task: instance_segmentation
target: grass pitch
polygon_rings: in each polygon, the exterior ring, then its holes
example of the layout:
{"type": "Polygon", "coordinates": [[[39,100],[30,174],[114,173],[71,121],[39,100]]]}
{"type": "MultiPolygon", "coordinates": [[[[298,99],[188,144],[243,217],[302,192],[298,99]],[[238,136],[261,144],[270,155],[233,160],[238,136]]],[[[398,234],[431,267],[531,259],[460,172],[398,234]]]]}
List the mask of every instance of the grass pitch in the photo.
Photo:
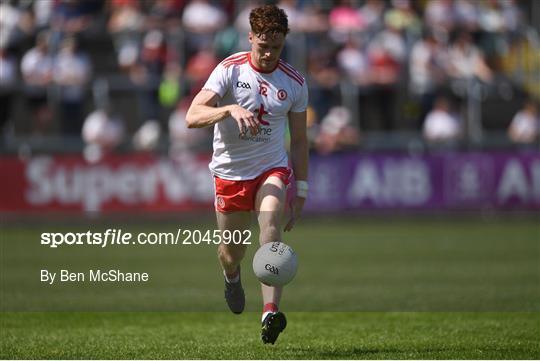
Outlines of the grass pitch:
{"type": "MultiPolygon", "coordinates": [[[[260,299],[257,281],[245,265],[243,278],[248,299],[247,312],[239,316],[228,313],[222,295],[222,282],[212,246],[184,247],[137,247],[84,250],[66,247],[52,250],[38,246],[39,233],[45,231],[70,231],[75,227],[67,223],[45,224],[33,226],[2,225],[2,253],[0,335],[0,358],[42,359],[389,359],[539,359],[540,354],[540,229],[537,220],[524,218],[468,219],[305,219],[285,239],[298,252],[301,268],[293,284],[286,290],[282,305],[290,323],[273,347],[260,342],[260,299]],[[154,274],[153,282],[136,286],[99,285],[88,287],[73,285],[45,286],[34,280],[40,267],[92,268],[98,263],[103,266],[136,267],[154,274]]],[[[177,224],[144,222],[136,225],[123,225],[133,231],[175,230],[177,224]]],[[[246,257],[249,261],[257,247],[251,246],[246,257]]]]}
{"type": "Polygon", "coordinates": [[[289,325],[275,345],[262,345],[259,339],[259,313],[249,313],[238,316],[222,312],[204,313],[14,313],[2,315],[1,357],[23,359],[78,359],[82,358],[105,359],[342,359],[538,359],[540,355],[540,318],[537,313],[362,313],[325,312],[288,313],[289,325]]]}

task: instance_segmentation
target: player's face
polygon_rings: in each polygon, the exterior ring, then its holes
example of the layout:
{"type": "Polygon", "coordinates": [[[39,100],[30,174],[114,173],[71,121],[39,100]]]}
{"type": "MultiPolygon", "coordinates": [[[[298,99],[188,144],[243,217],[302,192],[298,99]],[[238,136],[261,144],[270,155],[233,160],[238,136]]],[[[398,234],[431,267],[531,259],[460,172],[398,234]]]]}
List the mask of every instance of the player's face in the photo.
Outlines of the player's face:
{"type": "Polygon", "coordinates": [[[285,35],[281,33],[271,34],[264,34],[256,35],[251,32],[249,34],[249,40],[252,46],[251,56],[255,66],[263,70],[271,70],[275,68],[278,62],[285,43],[285,35]]]}

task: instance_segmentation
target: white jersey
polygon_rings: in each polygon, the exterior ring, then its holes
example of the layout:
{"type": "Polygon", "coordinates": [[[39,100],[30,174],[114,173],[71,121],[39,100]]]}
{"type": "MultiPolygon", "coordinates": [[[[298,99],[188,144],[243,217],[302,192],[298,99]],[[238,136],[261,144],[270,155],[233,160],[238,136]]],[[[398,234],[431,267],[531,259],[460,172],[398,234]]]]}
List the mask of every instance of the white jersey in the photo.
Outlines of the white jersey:
{"type": "Polygon", "coordinates": [[[270,168],[289,166],[285,146],[285,131],[289,112],[303,112],[307,109],[308,95],[306,82],[298,72],[288,64],[280,60],[274,71],[266,72],[257,69],[251,62],[250,53],[241,52],[228,57],[215,68],[203,88],[214,92],[220,96],[219,106],[237,104],[255,114],[261,124],[259,132],[253,136],[248,128],[240,131],[235,120],[229,117],[217,123],[214,128],[213,157],[209,167],[214,176],[230,180],[252,180],[270,168]]]}

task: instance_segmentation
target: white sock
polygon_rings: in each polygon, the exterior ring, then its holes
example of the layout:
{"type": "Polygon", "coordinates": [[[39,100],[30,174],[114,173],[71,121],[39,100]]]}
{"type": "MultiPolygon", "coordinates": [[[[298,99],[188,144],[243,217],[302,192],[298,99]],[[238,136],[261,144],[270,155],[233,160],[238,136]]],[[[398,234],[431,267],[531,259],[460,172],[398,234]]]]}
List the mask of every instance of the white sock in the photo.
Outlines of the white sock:
{"type": "Polygon", "coordinates": [[[273,312],[267,311],[263,313],[262,316],[261,322],[263,322],[267,315],[273,312]]]}
{"type": "Polygon", "coordinates": [[[226,281],[229,283],[235,283],[239,282],[240,278],[240,273],[238,272],[236,276],[231,279],[228,278],[226,273],[224,272],[223,271],[226,281]]]}

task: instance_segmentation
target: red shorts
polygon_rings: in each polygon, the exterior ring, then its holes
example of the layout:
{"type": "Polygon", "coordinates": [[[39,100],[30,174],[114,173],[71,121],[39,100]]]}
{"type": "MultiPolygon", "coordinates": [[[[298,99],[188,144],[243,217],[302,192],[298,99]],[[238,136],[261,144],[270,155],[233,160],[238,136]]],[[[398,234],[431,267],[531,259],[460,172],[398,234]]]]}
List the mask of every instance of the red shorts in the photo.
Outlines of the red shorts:
{"type": "Polygon", "coordinates": [[[265,180],[271,176],[275,176],[279,178],[287,185],[290,183],[289,179],[291,175],[291,169],[284,167],[273,168],[263,173],[254,179],[248,180],[227,180],[214,176],[215,192],[215,207],[217,211],[223,212],[246,211],[251,211],[255,209],[255,200],[258,189],[263,184],[265,180]]]}

